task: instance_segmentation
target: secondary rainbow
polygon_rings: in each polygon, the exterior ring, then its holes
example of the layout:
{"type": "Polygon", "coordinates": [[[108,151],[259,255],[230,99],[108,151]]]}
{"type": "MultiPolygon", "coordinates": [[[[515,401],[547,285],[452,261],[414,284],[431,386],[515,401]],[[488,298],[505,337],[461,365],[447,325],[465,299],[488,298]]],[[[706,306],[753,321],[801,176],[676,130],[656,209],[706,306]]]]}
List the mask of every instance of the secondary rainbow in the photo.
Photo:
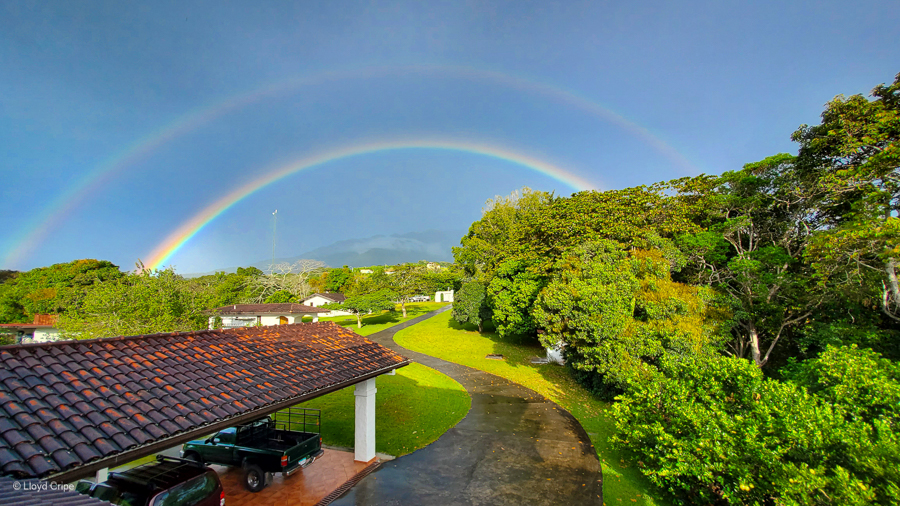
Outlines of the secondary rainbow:
{"type": "Polygon", "coordinates": [[[505,86],[541,95],[614,124],[640,139],[687,173],[694,174],[700,172],[683,155],[645,128],[594,101],[556,86],[536,80],[489,70],[458,66],[432,65],[373,67],[323,72],[310,76],[289,79],[273,83],[210,103],[206,106],[194,109],[159,129],[139,139],[107,159],[52,201],[29,224],[23,233],[11,241],[12,245],[3,257],[0,265],[10,268],[47,238],[50,232],[70,214],[78,204],[97,194],[101,185],[128,167],[150,157],[155,151],[173,140],[196,130],[228,113],[265,99],[293,92],[302,87],[349,79],[362,79],[401,75],[444,75],[477,81],[493,82],[505,86]]]}
{"type": "Polygon", "coordinates": [[[280,167],[218,199],[185,222],[174,231],[149,254],[146,264],[152,269],[159,269],[180,249],[208,224],[240,201],[264,187],[290,175],[334,161],[351,157],[389,151],[419,149],[455,151],[485,156],[510,162],[546,175],[563,183],[578,191],[593,189],[596,185],[584,178],[557,166],[530,156],[499,147],[460,141],[436,140],[401,140],[349,146],[332,150],[297,160],[280,167]]]}

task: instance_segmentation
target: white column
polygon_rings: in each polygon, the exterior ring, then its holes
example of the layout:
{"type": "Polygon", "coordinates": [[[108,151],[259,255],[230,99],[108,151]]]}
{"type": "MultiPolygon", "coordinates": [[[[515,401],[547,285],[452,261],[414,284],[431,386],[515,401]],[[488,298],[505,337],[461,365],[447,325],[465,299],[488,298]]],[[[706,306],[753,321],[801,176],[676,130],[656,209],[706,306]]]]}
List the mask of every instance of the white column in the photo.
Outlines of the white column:
{"type": "Polygon", "coordinates": [[[318,313],[315,313],[314,312],[312,321],[314,322],[318,322],[319,321],[319,317],[318,313]]]}
{"type": "Polygon", "coordinates": [[[375,408],[376,390],[375,378],[362,382],[355,385],[355,461],[367,462],[375,458],[375,408]]]}
{"type": "Polygon", "coordinates": [[[102,468],[96,472],[95,479],[95,483],[100,483],[105,482],[108,478],[108,468],[102,468]]]}

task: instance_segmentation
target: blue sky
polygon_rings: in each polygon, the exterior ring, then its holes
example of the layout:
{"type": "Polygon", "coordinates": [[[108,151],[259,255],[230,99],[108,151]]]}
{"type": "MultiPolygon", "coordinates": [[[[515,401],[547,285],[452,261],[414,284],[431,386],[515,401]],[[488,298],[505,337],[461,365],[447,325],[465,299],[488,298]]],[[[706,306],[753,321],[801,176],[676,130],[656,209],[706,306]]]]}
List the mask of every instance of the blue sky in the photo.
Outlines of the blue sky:
{"type": "MultiPolygon", "coordinates": [[[[81,258],[108,259],[128,269],[209,204],[290,161],[366,143],[425,138],[488,145],[553,165],[603,188],[621,188],[689,175],[732,170],[775,153],[797,151],[788,136],[802,123],[817,123],[824,104],[837,94],[864,93],[900,73],[900,3],[887,0],[867,2],[582,2],[268,2],[263,7],[254,2],[5,2],[0,5],[0,221],[0,268],[26,269],[81,258]]],[[[271,256],[272,211],[278,209],[278,256],[290,256],[344,239],[436,229],[465,230],[479,215],[486,199],[527,186],[567,196],[574,188],[523,165],[472,153],[414,148],[341,159],[289,176],[246,197],[213,220],[169,259],[183,273],[257,262],[271,256]]]]}

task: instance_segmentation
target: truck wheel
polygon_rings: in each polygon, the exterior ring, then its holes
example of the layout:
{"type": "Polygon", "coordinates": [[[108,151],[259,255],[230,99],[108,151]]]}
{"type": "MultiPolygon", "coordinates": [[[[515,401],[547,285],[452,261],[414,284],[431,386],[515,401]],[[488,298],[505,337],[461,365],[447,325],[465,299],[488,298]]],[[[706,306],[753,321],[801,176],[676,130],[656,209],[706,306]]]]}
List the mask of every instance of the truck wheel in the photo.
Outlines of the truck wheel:
{"type": "Polygon", "coordinates": [[[267,482],[266,475],[258,465],[254,464],[247,464],[244,470],[244,484],[246,489],[252,492],[257,492],[265,488],[267,482]]]}
{"type": "Polygon", "coordinates": [[[197,453],[193,452],[190,452],[184,455],[185,459],[193,461],[198,463],[202,465],[204,464],[202,457],[197,453]]]}

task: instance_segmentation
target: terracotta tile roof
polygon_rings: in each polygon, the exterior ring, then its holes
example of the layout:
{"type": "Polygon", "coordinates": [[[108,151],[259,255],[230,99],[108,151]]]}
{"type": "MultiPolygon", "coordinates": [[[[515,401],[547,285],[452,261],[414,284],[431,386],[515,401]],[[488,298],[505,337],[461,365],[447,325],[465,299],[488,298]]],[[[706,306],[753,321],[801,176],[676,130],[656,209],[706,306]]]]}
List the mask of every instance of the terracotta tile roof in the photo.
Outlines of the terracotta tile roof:
{"type": "Polygon", "coordinates": [[[33,323],[24,323],[0,324],[0,327],[5,328],[28,328],[26,329],[49,327],[53,327],[56,323],[58,315],[46,314],[35,314],[33,323]]]}
{"type": "Polygon", "coordinates": [[[270,304],[241,304],[224,306],[215,309],[214,312],[223,315],[246,314],[258,315],[263,314],[279,314],[316,313],[324,313],[328,311],[318,308],[292,303],[272,303],[270,304]]]}
{"type": "Polygon", "coordinates": [[[59,315],[49,314],[34,314],[34,324],[39,325],[51,325],[49,326],[55,325],[59,315]]]}
{"type": "Polygon", "coordinates": [[[409,364],[408,359],[332,322],[247,328],[5,346],[0,347],[0,474],[18,477],[62,477],[76,480],[90,464],[115,455],[120,463],[152,453],[150,446],[172,445],[231,425],[252,415],[260,417],[282,408],[409,364]]]}

